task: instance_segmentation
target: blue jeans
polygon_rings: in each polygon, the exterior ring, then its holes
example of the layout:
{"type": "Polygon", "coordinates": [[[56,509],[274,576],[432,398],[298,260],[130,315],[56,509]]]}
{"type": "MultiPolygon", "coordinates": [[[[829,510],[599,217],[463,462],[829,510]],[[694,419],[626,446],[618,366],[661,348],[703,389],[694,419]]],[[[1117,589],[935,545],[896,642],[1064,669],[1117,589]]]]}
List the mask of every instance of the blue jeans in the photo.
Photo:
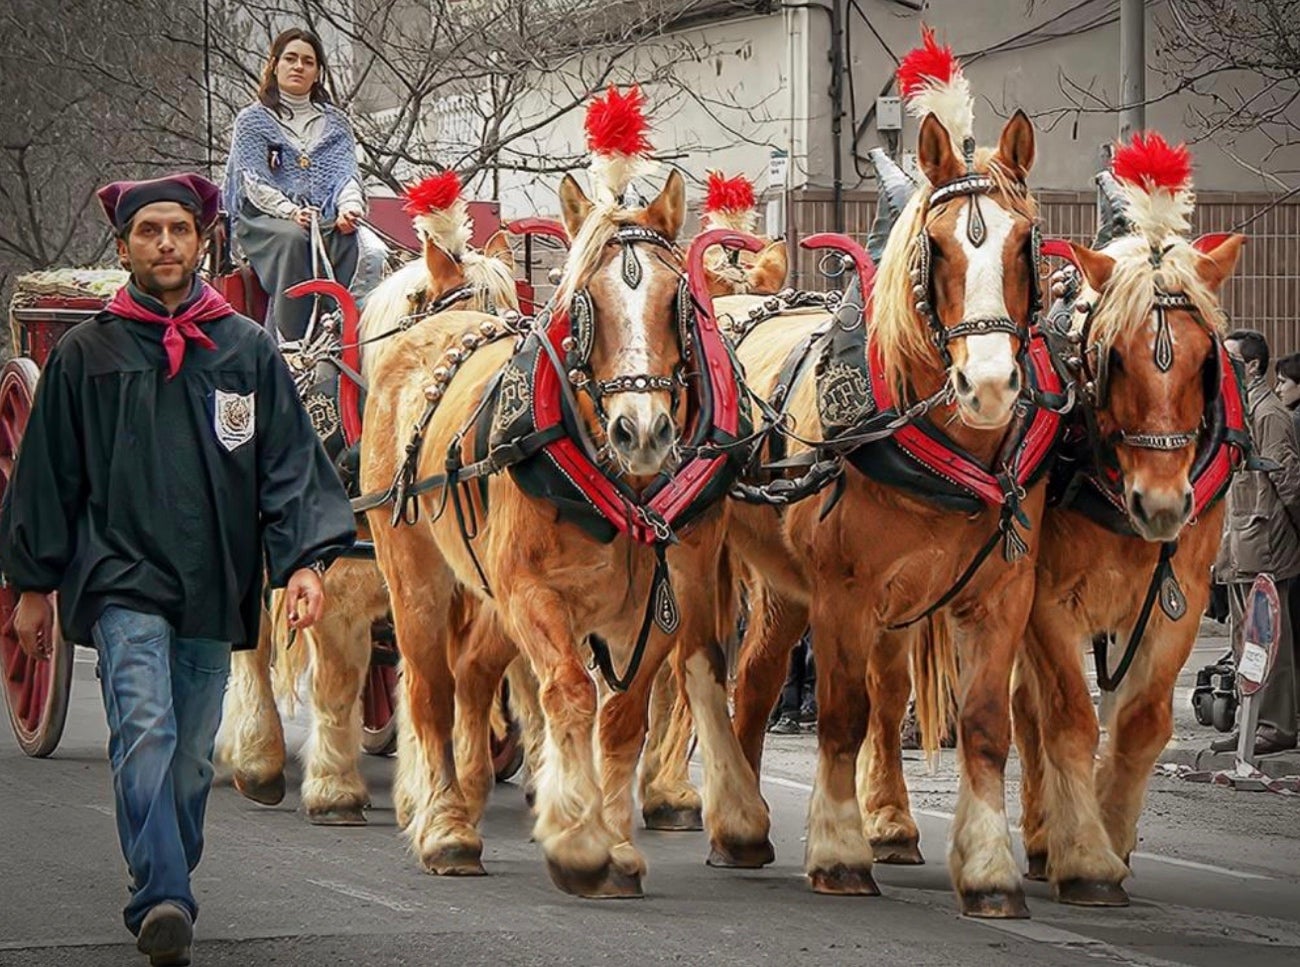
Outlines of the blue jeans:
{"type": "Polygon", "coordinates": [[[132,897],[124,911],[125,925],[135,934],[149,910],[162,901],[172,901],[197,916],[197,906],[188,880],[202,854],[204,815],[213,777],[212,757],[230,665],[231,644],[207,639],[179,638],[164,618],[113,606],[105,609],[92,631],[99,655],[101,683],[109,731],[109,754],[113,775],[117,824],[121,847],[132,877],[132,897]]]}

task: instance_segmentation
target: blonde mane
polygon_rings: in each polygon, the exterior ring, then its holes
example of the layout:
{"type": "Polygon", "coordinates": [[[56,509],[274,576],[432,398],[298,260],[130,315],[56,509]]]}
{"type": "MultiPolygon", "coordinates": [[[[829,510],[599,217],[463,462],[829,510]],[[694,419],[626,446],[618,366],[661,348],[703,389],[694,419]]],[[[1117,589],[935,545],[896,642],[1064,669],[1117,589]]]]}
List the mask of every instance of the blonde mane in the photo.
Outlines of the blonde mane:
{"type": "MultiPolygon", "coordinates": [[[[939,362],[929,326],[916,311],[912,272],[919,267],[920,245],[925,243],[925,225],[930,209],[931,186],[922,181],[889,234],[867,309],[868,329],[881,354],[887,378],[900,403],[908,403],[907,373],[912,367],[939,362]]],[[[1032,220],[1037,216],[1037,205],[1025,188],[994,160],[990,149],[981,149],[976,158],[976,170],[990,177],[1014,211],[1032,220]]]]}
{"type": "Polygon", "coordinates": [[[578,289],[585,285],[600,264],[606,247],[621,226],[635,224],[638,216],[645,211],[641,208],[627,209],[612,205],[598,204],[593,207],[584,220],[572,244],[555,293],[555,305],[567,306],[578,289]]]}
{"type": "MultiPolygon", "coordinates": [[[[1123,336],[1132,335],[1146,325],[1151,316],[1157,290],[1166,293],[1184,295],[1196,308],[1200,323],[1212,332],[1225,333],[1226,319],[1215,296],[1201,279],[1197,269],[1200,256],[1187,239],[1175,236],[1165,238],[1166,248],[1158,266],[1151,265],[1151,247],[1145,236],[1128,234],[1115,240],[1101,250],[1116,262],[1101,297],[1085,285],[1084,301],[1093,302],[1096,307],[1091,320],[1091,338],[1104,346],[1123,336]]],[[[1074,326],[1078,332],[1085,317],[1083,313],[1075,313],[1074,326]]]]}
{"type": "MultiPolygon", "coordinates": [[[[426,262],[418,257],[408,262],[385,279],[367,296],[358,327],[358,337],[361,343],[399,326],[404,318],[421,311],[430,282],[426,262]]],[[[466,251],[461,262],[466,282],[473,287],[473,294],[465,308],[486,312],[494,308],[498,312],[519,308],[517,289],[510,268],[500,260],[472,251],[466,251]]],[[[384,339],[362,347],[362,374],[367,380],[374,360],[380,355],[384,339]]]]}

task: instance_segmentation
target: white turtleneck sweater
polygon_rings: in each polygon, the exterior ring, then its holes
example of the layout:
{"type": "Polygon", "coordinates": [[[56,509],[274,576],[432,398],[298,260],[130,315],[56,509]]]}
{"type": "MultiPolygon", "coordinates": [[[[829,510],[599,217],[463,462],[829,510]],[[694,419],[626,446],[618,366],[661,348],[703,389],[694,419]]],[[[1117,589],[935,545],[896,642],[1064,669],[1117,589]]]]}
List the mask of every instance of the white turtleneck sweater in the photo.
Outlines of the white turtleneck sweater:
{"type": "MultiPolygon", "coordinates": [[[[280,94],[281,105],[289,115],[273,112],[278,122],[300,151],[308,150],[318,138],[323,124],[324,112],[308,95],[294,95],[282,90],[280,94]]],[[[245,183],[246,195],[255,207],[267,214],[283,218],[292,218],[298,207],[278,189],[247,177],[245,183]]],[[[350,212],[365,213],[364,193],[361,185],[353,179],[345,186],[340,195],[338,207],[340,214],[350,212]]]]}

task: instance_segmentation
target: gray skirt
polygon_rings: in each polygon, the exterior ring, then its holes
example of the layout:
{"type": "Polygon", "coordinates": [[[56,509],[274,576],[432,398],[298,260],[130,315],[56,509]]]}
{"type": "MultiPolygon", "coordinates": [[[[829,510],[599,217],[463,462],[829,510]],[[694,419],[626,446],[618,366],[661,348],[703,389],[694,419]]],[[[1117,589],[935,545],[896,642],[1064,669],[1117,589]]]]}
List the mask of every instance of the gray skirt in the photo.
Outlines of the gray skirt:
{"type": "MultiPolygon", "coordinates": [[[[293,285],[313,277],[309,231],[291,220],[267,215],[246,202],[240,212],[234,239],[252,267],[260,283],[270,298],[266,326],[283,341],[298,340],[305,334],[311,316],[314,300],[310,298],[297,299],[286,297],[283,292],[293,285]]],[[[355,233],[348,235],[337,231],[331,222],[322,234],[326,250],[337,280],[346,287],[351,283],[358,261],[358,239],[355,233]]]]}

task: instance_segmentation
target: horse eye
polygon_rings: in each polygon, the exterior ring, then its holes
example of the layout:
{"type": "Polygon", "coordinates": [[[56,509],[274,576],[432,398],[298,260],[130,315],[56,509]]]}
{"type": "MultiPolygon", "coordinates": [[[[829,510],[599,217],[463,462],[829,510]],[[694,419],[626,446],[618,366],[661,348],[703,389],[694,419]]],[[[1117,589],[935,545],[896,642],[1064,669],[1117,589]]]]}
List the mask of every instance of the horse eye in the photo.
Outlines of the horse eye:
{"type": "Polygon", "coordinates": [[[1109,367],[1112,372],[1123,371],[1123,358],[1116,347],[1111,347],[1108,359],[1109,367]]]}

